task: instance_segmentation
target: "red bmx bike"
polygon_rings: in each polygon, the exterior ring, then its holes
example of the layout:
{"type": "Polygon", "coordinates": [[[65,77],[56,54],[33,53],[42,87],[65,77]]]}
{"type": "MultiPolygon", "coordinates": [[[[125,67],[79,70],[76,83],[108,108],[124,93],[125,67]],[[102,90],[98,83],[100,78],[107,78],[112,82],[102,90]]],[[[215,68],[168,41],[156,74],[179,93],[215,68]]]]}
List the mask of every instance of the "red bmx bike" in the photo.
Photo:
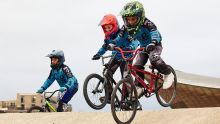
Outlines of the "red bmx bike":
{"type": "Polygon", "coordinates": [[[115,47],[115,50],[121,51],[120,52],[124,61],[126,61],[127,71],[127,76],[120,80],[114,88],[111,98],[111,110],[114,120],[118,123],[131,123],[131,122],[134,118],[136,114],[137,109],[138,99],[139,98],[143,96],[150,97],[155,94],[158,101],[160,105],[166,107],[170,106],[174,99],[176,95],[177,76],[176,75],[174,69],[170,66],[169,66],[172,71],[171,72],[172,77],[170,81],[171,85],[167,88],[163,88],[164,80],[164,75],[157,71],[155,67],[151,66],[151,67],[150,71],[141,70],[132,65],[131,63],[136,56],[138,52],[143,52],[143,48],[139,48],[135,51],[122,51],[122,49],[118,47],[115,47]],[[133,78],[133,76],[136,82],[138,81],[140,86],[141,85],[143,89],[143,93],[142,94],[138,96],[136,86],[134,82],[133,78]],[[146,81],[140,78],[137,74],[137,72],[145,73],[145,77],[149,77],[146,81]],[[132,52],[134,53],[133,57],[129,58],[125,58],[124,53],[127,52],[132,52]]]}

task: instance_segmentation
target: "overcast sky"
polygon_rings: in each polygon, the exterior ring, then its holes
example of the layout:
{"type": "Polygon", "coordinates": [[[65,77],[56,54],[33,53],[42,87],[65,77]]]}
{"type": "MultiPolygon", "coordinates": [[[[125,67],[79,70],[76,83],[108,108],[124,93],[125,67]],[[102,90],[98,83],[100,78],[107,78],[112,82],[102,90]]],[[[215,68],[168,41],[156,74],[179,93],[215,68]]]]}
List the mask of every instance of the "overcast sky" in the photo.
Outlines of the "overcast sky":
{"type": "MultiPolygon", "coordinates": [[[[123,0],[111,0],[107,1],[99,0],[81,0],[77,1],[71,0],[0,0],[0,52],[2,57],[0,63],[0,83],[1,87],[0,92],[0,100],[11,99],[15,99],[16,92],[28,93],[35,92],[43,83],[49,75],[50,67],[50,60],[44,56],[54,49],[62,49],[65,54],[66,60],[65,64],[69,66],[80,83],[80,89],[71,102],[75,106],[77,106],[76,111],[85,111],[90,108],[85,102],[82,93],[82,87],[84,80],[89,73],[97,73],[101,74],[102,68],[101,61],[92,61],[91,58],[96,53],[103,43],[104,34],[98,24],[104,15],[111,13],[117,15],[120,25],[124,24],[119,14],[120,11],[127,1],[123,0]]],[[[218,54],[220,47],[219,39],[220,29],[220,18],[219,9],[220,1],[216,0],[184,0],[180,1],[174,0],[140,0],[144,5],[146,12],[146,16],[157,25],[158,29],[162,35],[163,51],[162,56],[166,63],[172,65],[175,69],[196,74],[216,77],[220,77],[220,58],[218,54]]],[[[149,102],[148,108],[160,108],[154,100],[148,100],[144,99],[145,102],[149,102]]],[[[55,81],[54,85],[49,89],[53,90],[59,87],[55,81]]],[[[117,71],[116,75],[120,75],[117,71]]]]}

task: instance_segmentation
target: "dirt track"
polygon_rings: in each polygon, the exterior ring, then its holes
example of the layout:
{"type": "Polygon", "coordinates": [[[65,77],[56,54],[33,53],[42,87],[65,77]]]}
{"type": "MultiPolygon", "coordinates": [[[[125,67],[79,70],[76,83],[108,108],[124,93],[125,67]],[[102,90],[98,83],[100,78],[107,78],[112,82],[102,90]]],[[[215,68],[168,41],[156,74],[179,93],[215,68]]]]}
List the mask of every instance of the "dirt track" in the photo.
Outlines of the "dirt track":
{"type": "MultiPolygon", "coordinates": [[[[79,112],[75,113],[42,113],[38,114],[34,113],[16,113],[0,114],[0,124],[113,124],[115,123],[110,112],[79,112]]],[[[142,111],[138,112],[132,124],[148,124],[146,123],[155,124],[220,124],[220,108],[199,108],[195,109],[186,109],[164,110],[146,111],[142,111]]]]}

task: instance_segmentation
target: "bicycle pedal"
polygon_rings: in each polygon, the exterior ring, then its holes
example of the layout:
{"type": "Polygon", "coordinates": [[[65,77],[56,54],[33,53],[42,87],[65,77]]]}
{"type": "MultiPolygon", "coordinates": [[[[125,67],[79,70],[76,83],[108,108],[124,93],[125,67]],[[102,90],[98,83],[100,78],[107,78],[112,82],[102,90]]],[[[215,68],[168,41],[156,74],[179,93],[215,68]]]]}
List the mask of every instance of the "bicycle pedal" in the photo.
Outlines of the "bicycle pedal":
{"type": "Polygon", "coordinates": [[[150,93],[148,93],[148,92],[144,94],[146,98],[149,98],[151,96],[150,93]]]}
{"type": "Polygon", "coordinates": [[[99,99],[102,104],[105,100],[105,96],[101,97],[99,99]]]}

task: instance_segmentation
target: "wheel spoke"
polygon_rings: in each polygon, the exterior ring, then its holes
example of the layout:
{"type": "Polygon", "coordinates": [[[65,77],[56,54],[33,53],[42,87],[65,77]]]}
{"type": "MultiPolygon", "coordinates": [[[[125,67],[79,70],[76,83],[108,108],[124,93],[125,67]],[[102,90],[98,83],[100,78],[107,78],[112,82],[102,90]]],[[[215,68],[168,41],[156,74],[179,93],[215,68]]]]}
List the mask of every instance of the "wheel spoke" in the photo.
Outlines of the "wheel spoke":
{"type": "Polygon", "coordinates": [[[105,89],[100,89],[103,88],[103,79],[100,75],[96,74],[92,74],[90,75],[86,78],[86,79],[84,83],[83,90],[84,95],[85,99],[89,106],[95,109],[99,109],[103,108],[106,104],[105,100],[104,102],[102,102],[100,101],[100,97],[106,96],[106,92],[105,89]]]}

